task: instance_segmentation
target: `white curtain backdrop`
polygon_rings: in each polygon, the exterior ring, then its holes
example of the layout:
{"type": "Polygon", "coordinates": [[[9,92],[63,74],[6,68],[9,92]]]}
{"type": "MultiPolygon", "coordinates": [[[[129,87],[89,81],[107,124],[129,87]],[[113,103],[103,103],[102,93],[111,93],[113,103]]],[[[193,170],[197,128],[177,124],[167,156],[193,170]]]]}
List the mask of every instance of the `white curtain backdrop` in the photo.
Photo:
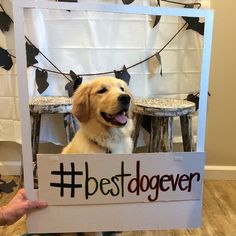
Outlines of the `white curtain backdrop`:
{"type": "MultiPolygon", "coordinates": [[[[154,18],[150,16],[106,13],[32,9],[25,11],[25,35],[62,71],[68,74],[71,69],[77,74],[92,73],[119,70],[124,66],[128,67],[148,57],[161,49],[185,22],[181,17],[162,17],[159,24],[153,29],[154,18]]],[[[135,96],[166,97],[186,98],[187,94],[198,92],[200,79],[203,36],[191,30],[183,30],[161,53],[163,76],[160,76],[160,66],[154,58],[127,71],[131,74],[130,88],[135,96]]],[[[18,106],[17,77],[15,64],[9,72],[0,67],[0,140],[21,142],[20,126],[18,106]]],[[[63,117],[59,115],[44,115],[42,120],[41,141],[65,144],[65,137],[63,123],[63,117]]],[[[65,86],[68,81],[61,75],[49,73],[48,78],[49,87],[41,96],[67,96],[65,86]]],[[[11,54],[15,54],[14,47],[13,25],[9,32],[0,33],[0,46],[8,50],[11,54]]],[[[29,67],[28,72],[29,92],[30,96],[39,96],[35,80],[35,68],[29,67]]],[[[56,70],[40,55],[35,58],[39,61],[38,66],[47,69],[56,70]]],[[[157,1],[143,0],[135,0],[132,5],[154,6],[157,1]]],[[[0,0],[3,6],[8,14],[12,17],[12,6],[10,0],[0,0]]],[[[96,3],[122,4],[121,0],[97,0],[91,2],[96,3]]],[[[210,8],[210,0],[200,1],[203,8],[210,8]]],[[[161,1],[161,6],[176,7],[183,7],[167,3],[161,1]]],[[[180,134],[179,128],[174,129],[177,142],[180,134]]],[[[84,76],[83,81],[95,78],[92,76],[84,76]]],[[[194,119],[194,130],[196,131],[197,115],[194,119]]],[[[191,3],[196,1],[189,0],[180,2],[191,3]]],[[[78,2],[89,2],[84,0],[78,2]]]]}

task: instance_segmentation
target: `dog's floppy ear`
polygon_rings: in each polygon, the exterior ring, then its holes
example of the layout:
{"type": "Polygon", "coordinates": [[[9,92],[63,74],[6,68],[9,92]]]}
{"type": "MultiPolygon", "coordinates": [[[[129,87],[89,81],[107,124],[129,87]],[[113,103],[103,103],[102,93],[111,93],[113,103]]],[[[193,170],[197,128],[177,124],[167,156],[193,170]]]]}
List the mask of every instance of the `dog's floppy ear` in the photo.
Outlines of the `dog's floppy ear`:
{"type": "Polygon", "coordinates": [[[125,89],[125,92],[129,95],[131,99],[130,103],[130,107],[128,113],[128,118],[132,119],[133,117],[134,100],[134,98],[131,92],[130,91],[128,86],[126,82],[123,82],[123,85],[125,89]]]}
{"type": "Polygon", "coordinates": [[[90,88],[87,84],[82,84],[76,91],[73,97],[72,108],[72,114],[81,122],[86,122],[89,118],[89,114],[90,110],[89,106],[90,106],[89,102],[89,98],[90,88]]]}

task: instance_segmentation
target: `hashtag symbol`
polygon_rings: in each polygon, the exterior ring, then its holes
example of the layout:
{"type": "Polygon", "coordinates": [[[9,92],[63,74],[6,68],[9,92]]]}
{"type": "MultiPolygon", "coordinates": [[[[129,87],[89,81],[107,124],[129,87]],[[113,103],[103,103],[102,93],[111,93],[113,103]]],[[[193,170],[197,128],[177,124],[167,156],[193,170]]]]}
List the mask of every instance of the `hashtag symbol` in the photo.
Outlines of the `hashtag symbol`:
{"type": "Polygon", "coordinates": [[[75,196],[75,189],[78,188],[82,188],[82,184],[75,184],[75,176],[78,175],[83,175],[83,172],[81,171],[75,171],[75,167],[74,163],[71,163],[71,171],[64,171],[64,164],[62,163],[60,163],[60,170],[58,171],[51,171],[51,175],[59,175],[60,177],[60,183],[50,183],[51,188],[52,187],[56,187],[60,188],[60,196],[63,197],[64,195],[64,189],[67,188],[71,189],[71,198],[74,198],[75,196]],[[67,175],[71,176],[71,180],[70,184],[64,182],[64,176],[69,176],[67,175]]]}

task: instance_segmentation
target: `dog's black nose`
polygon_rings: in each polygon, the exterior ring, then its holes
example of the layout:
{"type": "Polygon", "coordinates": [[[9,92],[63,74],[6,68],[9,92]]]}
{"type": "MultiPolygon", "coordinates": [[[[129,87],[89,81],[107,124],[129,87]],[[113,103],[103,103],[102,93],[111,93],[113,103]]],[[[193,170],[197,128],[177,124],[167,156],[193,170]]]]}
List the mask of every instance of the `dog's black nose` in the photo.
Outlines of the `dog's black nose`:
{"type": "Polygon", "coordinates": [[[131,99],[131,97],[127,94],[122,94],[118,96],[118,101],[122,103],[124,105],[129,104],[131,99]]]}

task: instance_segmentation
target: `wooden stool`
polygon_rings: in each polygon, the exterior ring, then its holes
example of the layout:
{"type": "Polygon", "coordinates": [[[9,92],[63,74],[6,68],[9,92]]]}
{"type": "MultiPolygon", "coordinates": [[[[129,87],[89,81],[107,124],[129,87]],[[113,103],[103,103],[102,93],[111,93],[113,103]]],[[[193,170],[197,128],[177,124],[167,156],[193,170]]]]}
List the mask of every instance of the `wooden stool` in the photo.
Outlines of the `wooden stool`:
{"type": "Polygon", "coordinates": [[[40,134],[41,116],[43,114],[50,114],[61,113],[65,114],[64,119],[64,123],[66,130],[67,141],[69,142],[73,137],[76,130],[76,124],[74,119],[71,113],[70,114],[71,109],[72,99],[67,97],[56,97],[44,96],[46,97],[36,96],[38,97],[33,97],[29,104],[30,112],[31,117],[32,121],[31,142],[32,141],[33,160],[35,161],[36,159],[36,154],[38,153],[39,141],[40,134]]]}
{"type": "Polygon", "coordinates": [[[173,151],[173,117],[180,117],[181,130],[182,134],[183,143],[184,151],[194,151],[194,145],[192,131],[192,115],[195,111],[195,103],[184,100],[170,99],[148,98],[137,98],[134,102],[134,112],[136,119],[136,124],[134,136],[134,147],[136,147],[140,129],[144,114],[151,117],[150,137],[149,148],[149,152],[169,152],[173,151]]]}

